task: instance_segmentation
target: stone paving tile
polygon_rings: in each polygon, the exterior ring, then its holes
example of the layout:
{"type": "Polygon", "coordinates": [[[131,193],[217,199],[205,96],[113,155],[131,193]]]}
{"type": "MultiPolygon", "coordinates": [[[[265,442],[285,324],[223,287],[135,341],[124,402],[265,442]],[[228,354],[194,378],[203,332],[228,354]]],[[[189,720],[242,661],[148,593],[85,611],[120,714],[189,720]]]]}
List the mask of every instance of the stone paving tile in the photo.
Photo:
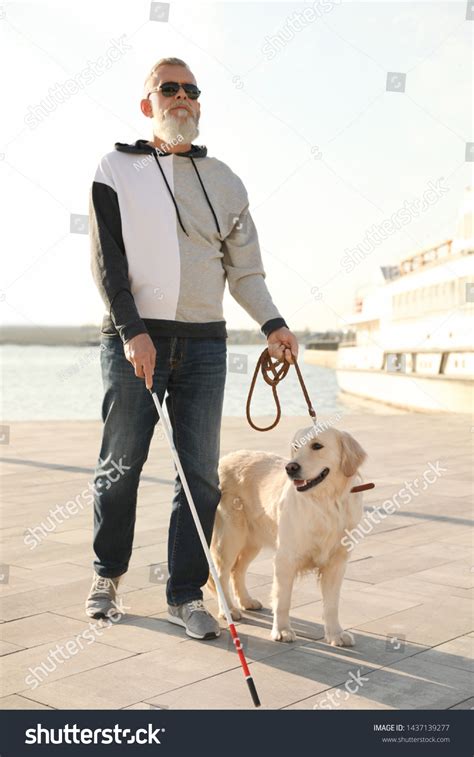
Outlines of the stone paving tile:
{"type": "Polygon", "coordinates": [[[465,549],[457,545],[445,544],[440,542],[408,548],[386,555],[382,555],[355,563],[349,563],[345,575],[350,578],[376,583],[401,576],[415,573],[450,562],[459,557],[459,550],[465,549]]]}
{"type": "Polygon", "coordinates": [[[392,634],[400,638],[429,646],[435,646],[472,631],[473,625],[472,604],[469,600],[456,597],[443,596],[435,600],[430,600],[411,608],[399,612],[393,613],[367,623],[357,624],[357,630],[386,635],[392,634]]]}
{"type": "MultiPolygon", "coordinates": [[[[460,595],[454,587],[447,585],[419,579],[417,573],[399,578],[392,579],[375,584],[371,586],[372,591],[378,593],[400,594],[403,596],[409,595],[413,597],[417,594],[420,602],[441,597],[450,597],[460,595]]],[[[466,590],[459,590],[462,596],[466,590]]]]}
{"type": "MultiPolygon", "coordinates": [[[[439,665],[427,660],[423,662],[421,654],[400,661],[369,673],[362,673],[363,679],[355,692],[350,694],[345,686],[336,687],[319,695],[294,704],[288,709],[377,709],[379,705],[383,708],[408,709],[446,709],[473,694],[472,675],[457,668],[452,668],[446,665],[439,665]],[[359,707],[360,695],[363,699],[363,706],[359,707]]],[[[357,688],[354,682],[352,689],[357,688]]]]}
{"type": "Polygon", "coordinates": [[[0,710],[6,710],[10,709],[21,710],[50,710],[52,708],[25,697],[14,694],[0,698],[0,710]]]}
{"type": "Polygon", "coordinates": [[[0,599],[7,596],[33,590],[31,589],[39,586],[32,579],[33,574],[31,570],[24,568],[19,568],[16,566],[9,566],[9,576],[8,583],[4,583],[0,584],[0,599]]]}
{"type": "Polygon", "coordinates": [[[80,566],[67,562],[61,562],[61,565],[56,564],[52,565],[48,564],[37,567],[32,570],[32,576],[36,584],[47,586],[56,586],[69,583],[83,579],[91,581],[92,575],[92,571],[80,566]]]}
{"type": "Polygon", "coordinates": [[[130,619],[125,617],[118,622],[109,625],[105,627],[103,635],[98,638],[98,642],[136,653],[142,653],[160,649],[170,649],[172,653],[178,645],[184,643],[189,640],[182,630],[160,618],[140,617],[134,617],[130,619]]]}
{"type": "Polygon", "coordinates": [[[24,647],[10,642],[5,641],[1,638],[1,634],[4,624],[0,624],[0,656],[7,655],[20,650],[24,647]]]}
{"type": "MultiPolygon", "coordinates": [[[[365,623],[414,607],[420,605],[420,598],[407,596],[394,595],[387,592],[383,594],[371,591],[370,588],[356,589],[343,584],[341,592],[340,609],[339,613],[341,625],[345,628],[360,627],[365,623]]],[[[304,620],[323,624],[323,605],[321,600],[295,608],[290,615],[294,628],[293,620],[304,620]]]]}
{"type": "Polygon", "coordinates": [[[0,626],[0,640],[5,642],[18,644],[25,648],[37,646],[68,636],[72,637],[83,632],[89,626],[85,615],[84,623],[48,612],[41,614],[7,622],[0,626]]]}
{"type": "MultiPolygon", "coordinates": [[[[364,540],[358,543],[350,552],[348,562],[351,563],[370,557],[375,557],[381,555],[393,554],[404,548],[403,545],[389,541],[387,536],[387,540],[376,539],[369,537],[364,538],[364,540]]],[[[402,529],[402,531],[409,530],[407,529],[402,529]]]]}
{"type": "MultiPolygon", "coordinates": [[[[173,650],[168,647],[130,657],[128,665],[126,659],[108,664],[102,671],[103,675],[98,675],[96,670],[91,670],[40,686],[34,692],[35,699],[53,707],[62,708],[65,700],[72,709],[114,709],[121,708],[172,689],[185,686],[198,680],[212,676],[236,666],[240,666],[235,654],[229,651],[213,647],[205,642],[194,646],[185,641],[173,650]]],[[[111,649],[103,644],[97,645],[92,646],[111,649]]],[[[121,650],[113,649],[117,653],[121,650]]]]}
{"type": "Polygon", "coordinates": [[[47,537],[50,541],[57,542],[64,544],[78,544],[90,546],[93,538],[93,531],[92,526],[89,528],[76,528],[69,530],[58,531],[51,534],[47,537]]]}
{"type": "Polygon", "coordinates": [[[474,697],[470,697],[470,698],[465,700],[454,706],[449,708],[450,709],[470,709],[470,710],[474,709],[474,697]]]}
{"type": "Polygon", "coordinates": [[[12,620],[36,614],[50,610],[52,608],[64,606],[71,603],[72,599],[76,594],[82,598],[90,587],[90,581],[81,580],[70,583],[63,586],[51,587],[47,586],[27,592],[22,592],[18,594],[4,597],[0,597],[0,616],[4,621],[12,620]]]}
{"type": "Polygon", "coordinates": [[[46,540],[33,549],[21,542],[13,546],[2,548],[2,561],[7,564],[13,564],[22,567],[34,569],[48,562],[73,562],[73,555],[83,553],[83,548],[59,543],[47,542],[46,540]]]}
{"type": "Polygon", "coordinates": [[[431,661],[437,664],[445,665],[474,673],[474,638],[469,635],[465,635],[444,643],[420,653],[419,659],[423,661],[431,661]]]}
{"type": "Polygon", "coordinates": [[[0,695],[5,696],[16,693],[32,694],[37,702],[36,694],[42,687],[37,681],[53,681],[71,676],[79,671],[92,669],[96,677],[100,677],[100,668],[108,663],[130,656],[129,652],[85,639],[81,642],[75,642],[75,647],[66,648],[66,644],[74,640],[74,636],[68,636],[45,644],[4,656],[0,658],[0,695]],[[57,649],[57,662],[49,655],[57,649]],[[83,647],[79,649],[79,643],[83,643],[83,647]]]}
{"type": "MultiPolygon", "coordinates": [[[[251,663],[250,670],[257,688],[263,707],[273,709],[283,707],[296,700],[313,695],[339,682],[345,681],[353,667],[352,662],[318,655],[310,656],[297,647],[292,649],[290,645],[278,654],[268,657],[261,661],[251,663]]],[[[230,671],[185,687],[184,689],[164,691],[155,697],[147,698],[148,703],[166,706],[172,709],[254,709],[241,669],[235,669],[230,671]]],[[[360,670],[365,671],[373,668],[369,665],[363,665],[360,670]]]]}
{"type": "Polygon", "coordinates": [[[443,539],[443,541],[469,547],[474,549],[474,533],[473,529],[466,529],[465,531],[455,535],[443,539]]]}
{"type": "Polygon", "coordinates": [[[434,521],[429,518],[424,520],[419,520],[408,528],[401,529],[398,531],[392,531],[388,534],[372,535],[366,540],[370,543],[385,545],[386,544],[396,545],[400,548],[425,544],[429,544],[434,541],[452,543],[460,543],[466,546],[471,546],[471,541],[474,535],[473,528],[465,525],[443,521],[434,521]],[[462,539],[462,542],[455,541],[462,539]]]}
{"type": "MultiPolygon", "coordinates": [[[[468,560],[464,559],[451,562],[422,571],[413,574],[413,578],[425,581],[457,588],[464,588],[468,589],[474,587],[474,573],[472,570],[472,559],[468,560]]],[[[463,549],[458,545],[453,545],[458,549],[463,549]]]]}
{"type": "Polygon", "coordinates": [[[361,666],[365,664],[375,667],[381,667],[390,665],[401,660],[424,652],[428,648],[422,645],[405,642],[400,643],[400,640],[372,634],[352,631],[355,641],[354,647],[333,647],[322,640],[314,641],[301,641],[300,650],[312,655],[321,655],[335,657],[340,660],[345,660],[352,663],[354,667],[361,666]]]}

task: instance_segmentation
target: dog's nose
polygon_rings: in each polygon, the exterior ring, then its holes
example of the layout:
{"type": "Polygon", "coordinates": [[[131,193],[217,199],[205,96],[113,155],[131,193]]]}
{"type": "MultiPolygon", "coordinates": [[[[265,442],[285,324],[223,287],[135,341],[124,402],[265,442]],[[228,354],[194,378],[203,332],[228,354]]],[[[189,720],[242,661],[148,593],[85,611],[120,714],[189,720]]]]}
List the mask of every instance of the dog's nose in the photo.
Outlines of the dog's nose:
{"type": "Polygon", "coordinates": [[[290,475],[296,474],[300,469],[301,466],[298,463],[294,462],[290,462],[285,466],[286,472],[290,475]]]}

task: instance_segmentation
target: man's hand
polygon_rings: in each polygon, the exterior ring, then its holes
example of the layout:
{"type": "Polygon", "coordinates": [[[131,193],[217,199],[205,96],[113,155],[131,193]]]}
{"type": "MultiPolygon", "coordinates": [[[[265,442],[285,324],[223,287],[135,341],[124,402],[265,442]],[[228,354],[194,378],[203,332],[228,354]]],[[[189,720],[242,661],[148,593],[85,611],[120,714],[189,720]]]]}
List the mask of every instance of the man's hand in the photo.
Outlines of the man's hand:
{"type": "Polygon", "coordinates": [[[280,362],[286,361],[292,364],[294,363],[293,357],[298,358],[298,343],[294,334],[287,327],[282,327],[272,332],[271,332],[267,338],[267,343],[270,356],[276,359],[280,362]]]}
{"type": "Polygon", "coordinates": [[[126,342],[124,346],[125,357],[134,367],[136,376],[145,379],[147,389],[151,389],[153,385],[153,377],[157,353],[152,340],[148,333],[141,333],[126,342]]]}

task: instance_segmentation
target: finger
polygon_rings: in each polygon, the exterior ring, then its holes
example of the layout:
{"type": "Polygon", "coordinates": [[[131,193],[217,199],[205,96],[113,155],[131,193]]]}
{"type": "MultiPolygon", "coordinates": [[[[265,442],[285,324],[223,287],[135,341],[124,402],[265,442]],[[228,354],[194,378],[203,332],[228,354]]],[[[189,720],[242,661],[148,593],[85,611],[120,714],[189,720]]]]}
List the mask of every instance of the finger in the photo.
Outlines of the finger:
{"type": "Polygon", "coordinates": [[[145,381],[147,389],[151,389],[153,385],[153,368],[152,370],[151,362],[147,361],[144,365],[145,381]]]}
{"type": "Polygon", "coordinates": [[[271,355],[271,356],[279,362],[284,362],[284,351],[281,349],[277,350],[271,355]]]}
{"type": "Polygon", "coordinates": [[[298,346],[296,342],[292,340],[291,340],[288,345],[288,349],[294,359],[298,358],[298,346]]]}

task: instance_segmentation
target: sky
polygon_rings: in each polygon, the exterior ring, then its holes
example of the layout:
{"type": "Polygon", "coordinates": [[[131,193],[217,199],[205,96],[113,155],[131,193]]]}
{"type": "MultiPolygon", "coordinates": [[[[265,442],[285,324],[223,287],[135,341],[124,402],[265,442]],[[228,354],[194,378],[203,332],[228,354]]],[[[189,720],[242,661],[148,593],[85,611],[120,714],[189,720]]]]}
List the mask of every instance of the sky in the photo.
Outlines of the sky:
{"type": "MultiPolygon", "coordinates": [[[[89,241],[83,221],[88,211],[88,193],[98,162],[116,143],[152,138],[150,123],[138,108],[145,74],[160,57],[177,56],[188,62],[202,91],[200,133],[194,143],[207,145],[209,155],[224,161],[245,183],[259,236],[268,289],[290,328],[318,331],[345,327],[355,296],[362,296],[378,280],[381,265],[396,264],[401,258],[453,236],[465,187],[472,183],[473,154],[465,144],[472,141],[472,2],[347,2],[328,0],[302,3],[272,2],[171,3],[123,2],[119,0],[0,3],[0,58],[2,74],[2,117],[0,125],[0,175],[2,198],[2,265],[0,303],[3,324],[99,324],[105,310],[90,273],[89,241]],[[346,263],[370,234],[372,242],[354,266],[346,263]],[[49,94],[54,102],[51,112],[44,114],[39,107],[49,94]],[[403,213],[404,223],[389,223],[403,213]]],[[[224,309],[228,328],[259,328],[226,290],[224,309]]]]}

